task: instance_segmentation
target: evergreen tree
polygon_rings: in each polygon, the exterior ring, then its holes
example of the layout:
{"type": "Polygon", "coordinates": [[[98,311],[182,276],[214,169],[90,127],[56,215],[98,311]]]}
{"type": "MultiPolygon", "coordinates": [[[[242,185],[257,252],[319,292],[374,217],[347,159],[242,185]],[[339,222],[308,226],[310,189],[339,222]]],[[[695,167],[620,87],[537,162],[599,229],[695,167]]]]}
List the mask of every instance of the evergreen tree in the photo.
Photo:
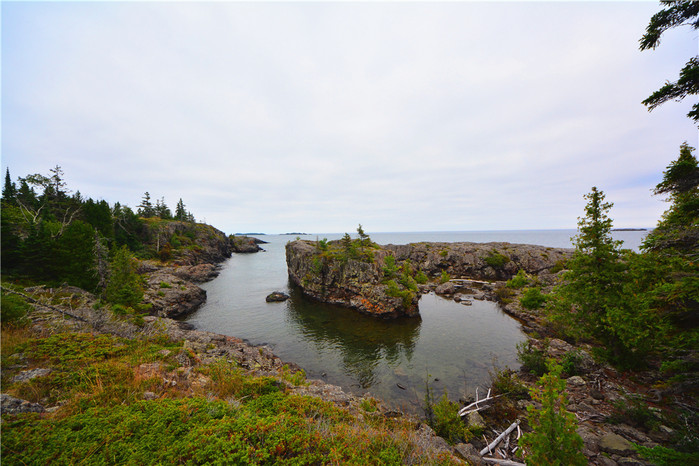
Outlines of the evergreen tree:
{"type": "Polygon", "coordinates": [[[136,272],[136,264],[133,256],[126,246],[122,246],[114,251],[113,258],[109,266],[110,274],[105,292],[105,296],[108,301],[115,304],[119,304],[132,307],[138,305],[143,300],[143,289],[140,276],[136,272]]]}
{"type": "Polygon", "coordinates": [[[587,464],[587,458],[582,454],[583,440],[576,431],[577,423],[574,415],[566,410],[567,400],[565,393],[566,382],[560,378],[561,366],[556,366],[548,373],[541,377],[538,389],[532,389],[531,394],[533,400],[542,406],[538,409],[533,406],[528,407],[528,420],[533,431],[522,436],[518,444],[526,450],[526,463],[535,466],[583,466],[587,464]]]}
{"type": "Polygon", "coordinates": [[[663,174],[663,180],[655,187],[654,195],[668,195],[671,206],[663,215],[657,226],[647,237],[643,246],[644,250],[657,252],[663,255],[680,256],[695,260],[699,258],[699,168],[697,160],[693,153],[694,149],[685,142],[681,145],[679,159],[672,161],[663,174]]]}
{"type": "Polygon", "coordinates": [[[10,175],[9,168],[6,169],[6,174],[2,192],[2,201],[5,203],[10,204],[14,203],[17,193],[17,189],[15,183],[11,179],[10,175]]]}
{"type": "MultiPolygon", "coordinates": [[[[661,0],[661,4],[667,7],[654,15],[651,19],[644,35],[640,41],[640,50],[654,49],[659,45],[662,34],[669,29],[681,26],[689,26],[695,30],[699,29],[699,2],[692,0],[661,0]]],[[[647,106],[649,111],[668,101],[684,99],[688,95],[699,95],[699,56],[690,58],[681,70],[677,81],[673,83],[668,82],[642,102],[647,106]]],[[[699,124],[699,102],[696,102],[687,116],[699,124]]]]}
{"type": "Polygon", "coordinates": [[[149,192],[145,192],[143,198],[141,202],[138,206],[138,212],[137,210],[138,215],[144,218],[150,218],[155,216],[156,214],[155,210],[152,204],[149,192]]]}
{"type": "Polygon", "coordinates": [[[172,219],[172,215],[171,211],[165,202],[164,197],[156,201],[155,212],[155,216],[159,217],[159,218],[167,220],[172,219]]]}

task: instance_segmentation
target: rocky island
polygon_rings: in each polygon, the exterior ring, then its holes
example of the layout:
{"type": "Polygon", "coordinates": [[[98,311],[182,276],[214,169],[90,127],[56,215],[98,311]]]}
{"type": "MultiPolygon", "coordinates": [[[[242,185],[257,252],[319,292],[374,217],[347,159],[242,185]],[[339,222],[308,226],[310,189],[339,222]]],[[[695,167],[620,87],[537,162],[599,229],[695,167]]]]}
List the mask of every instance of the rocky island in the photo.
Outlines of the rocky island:
{"type": "Polygon", "coordinates": [[[318,241],[298,240],[287,243],[286,258],[290,280],[301,288],[306,295],[325,302],[349,307],[366,314],[384,318],[419,315],[418,303],[420,294],[432,290],[440,294],[453,295],[465,280],[492,281],[491,296],[495,282],[509,280],[520,271],[538,276],[544,282],[551,281],[552,275],[562,270],[565,262],[574,250],[522,244],[496,243],[420,243],[379,246],[369,240],[343,238],[337,241],[318,241]]]}

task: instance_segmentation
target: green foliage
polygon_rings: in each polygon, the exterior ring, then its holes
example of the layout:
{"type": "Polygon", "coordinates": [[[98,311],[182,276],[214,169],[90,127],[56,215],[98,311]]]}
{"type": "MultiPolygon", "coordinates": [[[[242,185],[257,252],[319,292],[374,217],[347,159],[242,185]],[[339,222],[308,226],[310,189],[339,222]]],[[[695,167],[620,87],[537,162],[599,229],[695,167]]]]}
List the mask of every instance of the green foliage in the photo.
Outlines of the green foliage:
{"type": "Polygon", "coordinates": [[[415,275],[415,281],[419,284],[425,284],[430,280],[427,276],[422,270],[418,270],[415,275]]]}
{"type": "MultiPolygon", "coordinates": [[[[662,34],[669,29],[681,26],[689,26],[696,30],[699,26],[699,5],[694,1],[661,1],[667,7],[657,13],[652,17],[640,42],[640,50],[654,49],[659,45],[662,34]]],[[[675,83],[667,82],[658,90],[642,102],[650,111],[667,101],[684,99],[688,95],[699,95],[699,56],[690,58],[681,71],[678,79],[675,83]]],[[[695,103],[687,115],[690,119],[699,124],[699,103],[695,103]]]]}
{"type": "Polygon", "coordinates": [[[430,427],[441,437],[451,444],[455,444],[461,442],[464,437],[464,426],[459,415],[459,405],[449,400],[447,393],[444,393],[437,403],[433,404],[432,409],[433,415],[430,427]]]}
{"type": "Polygon", "coordinates": [[[657,428],[660,424],[660,419],[656,415],[642,399],[633,396],[614,402],[614,410],[611,415],[607,418],[607,422],[614,424],[626,424],[649,431],[657,428]]]}
{"type": "Polygon", "coordinates": [[[540,289],[536,287],[532,288],[528,288],[524,290],[523,294],[520,298],[521,305],[527,309],[532,310],[539,309],[547,300],[546,295],[542,294],[540,289]]]}
{"type": "Polygon", "coordinates": [[[561,364],[563,371],[566,375],[571,376],[578,375],[582,373],[582,368],[583,358],[579,350],[575,349],[564,354],[561,364]]]}
{"type": "Polygon", "coordinates": [[[115,250],[110,266],[110,275],[105,292],[105,296],[106,300],[112,303],[132,307],[137,305],[143,300],[143,290],[140,277],[136,272],[136,266],[134,258],[125,245],[115,250]]]}
{"type": "Polygon", "coordinates": [[[172,288],[172,285],[170,283],[162,281],[159,285],[159,288],[172,288]]]}
{"type": "Polygon", "coordinates": [[[10,325],[15,325],[22,324],[27,313],[30,309],[30,307],[25,300],[21,297],[12,293],[8,293],[3,290],[0,299],[0,321],[3,326],[10,325]]]}
{"type": "Polygon", "coordinates": [[[484,261],[490,266],[494,268],[500,268],[510,261],[509,257],[506,256],[496,251],[492,251],[488,256],[484,258],[484,261]]]}
{"type": "Polygon", "coordinates": [[[528,399],[529,397],[529,392],[526,386],[522,384],[516,372],[508,368],[502,369],[495,368],[491,371],[489,371],[491,382],[491,386],[495,395],[504,395],[513,400],[528,399]]]}
{"type": "Polygon", "coordinates": [[[445,271],[447,270],[442,270],[440,277],[440,284],[443,284],[449,282],[451,279],[450,275],[445,271]]]}
{"type": "Polygon", "coordinates": [[[530,282],[530,278],[524,269],[520,269],[516,275],[511,279],[506,282],[506,287],[514,289],[519,289],[529,284],[530,282]]]}
{"type": "Polygon", "coordinates": [[[392,279],[396,277],[398,271],[398,267],[396,265],[395,256],[391,255],[386,256],[384,260],[384,264],[383,269],[384,278],[388,279],[392,279]]]}
{"type": "Polygon", "coordinates": [[[415,296],[415,292],[410,289],[403,288],[397,284],[395,280],[390,280],[386,282],[387,287],[386,294],[391,297],[401,298],[403,306],[407,308],[411,305],[413,300],[415,296]]]}
{"type": "Polygon", "coordinates": [[[526,342],[521,342],[516,345],[518,358],[524,369],[533,374],[539,376],[541,376],[547,372],[546,351],[542,349],[538,349],[533,345],[531,340],[527,340],[526,342]]]}
{"type": "Polygon", "coordinates": [[[532,399],[541,404],[541,408],[537,409],[532,406],[528,406],[528,422],[533,431],[522,436],[519,445],[527,450],[526,460],[527,464],[538,465],[557,465],[561,466],[586,465],[587,461],[582,453],[583,441],[576,431],[577,425],[574,415],[566,411],[565,381],[560,379],[561,366],[556,366],[539,380],[539,388],[532,389],[531,393],[532,399]]]}
{"type": "Polygon", "coordinates": [[[660,466],[693,465],[699,464],[699,452],[681,452],[659,445],[657,445],[651,448],[640,445],[637,445],[636,448],[641,457],[651,462],[655,465],[660,466]]]}

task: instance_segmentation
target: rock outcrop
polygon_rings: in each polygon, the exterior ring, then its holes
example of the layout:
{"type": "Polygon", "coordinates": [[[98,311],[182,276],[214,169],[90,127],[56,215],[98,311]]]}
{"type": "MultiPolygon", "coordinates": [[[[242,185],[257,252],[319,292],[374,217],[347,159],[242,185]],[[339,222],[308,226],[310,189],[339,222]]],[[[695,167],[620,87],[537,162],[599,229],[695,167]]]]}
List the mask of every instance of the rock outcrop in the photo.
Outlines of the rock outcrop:
{"type": "MultiPolygon", "coordinates": [[[[418,302],[420,291],[435,289],[438,294],[454,295],[464,287],[458,280],[437,285],[435,281],[445,273],[452,277],[491,281],[511,279],[520,269],[538,276],[545,282],[564,266],[566,260],[572,256],[574,250],[522,244],[498,243],[415,243],[411,244],[378,246],[372,243],[359,252],[350,249],[359,240],[343,245],[341,241],[317,242],[299,240],[287,243],[286,254],[289,276],[292,282],[300,286],[305,294],[322,301],[353,308],[365,313],[382,317],[413,316],[418,315],[418,302]],[[416,285],[419,271],[424,281],[432,279],[433,284],[429,287],[416,285]],[[406,269],[410,276],[406,278],[406,269]]],[[[479,285],[484,297],[492,298],[493,287],[487,283],[479,285]]]]}
{"type": "Polygon", "coordinates": [[[534,245],[497,242],[489,243],[433,243],[423,242],[404,245],[387,245],[382,247],[396,256],[397,261],[410,260],[412,264],[429,276],[435,276],[444,271],[452,276],[483,280],[506,280],[511,278],[521,269],[530,274],[540,275],[554,273],[562,268],[566,260],[572,256],[573,249],[556,248],[534,245]]]}
{"type": "Polygon", "coordinates": [[[319,249],[317,243],[301,240],[297,240],[286,244],[286,257],[290,280],[301,288],[305,294],[321,301],[352,308],[369,315],[385,318],[404,316],[417,316],[419,294],[405,289],[391,289],[389,284],[383,283],[385,258],[391,254],[387,251],[380,248],[370,247],[353,257],[343,256],[338,242],[331,242],[326,250],[319,249]]]}
{"type": "Polygon", "coordinates": [[[232,235],[229,237],[233,252],[240,253],[253,253],[258,252],[264,250],[258,245],[266,243],[266,242],[257,238],[248,236],[236,236],[232,235]]]}

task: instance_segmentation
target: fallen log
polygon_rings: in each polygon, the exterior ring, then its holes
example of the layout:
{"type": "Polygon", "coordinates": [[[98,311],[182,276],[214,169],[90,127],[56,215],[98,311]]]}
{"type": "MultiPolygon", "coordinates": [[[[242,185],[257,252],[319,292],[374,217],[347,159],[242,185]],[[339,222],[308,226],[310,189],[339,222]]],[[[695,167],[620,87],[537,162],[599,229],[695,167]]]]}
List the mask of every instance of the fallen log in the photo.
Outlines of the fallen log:
{"type": "Polygon", "coordinates": [[[523,463],[515,462],[513,461],[487,457],[483,457],[482,460],[485,462],[493,463],[498,464],[505,466],[527,466],[523,463]]]}
{"type": "Polygon", "coordinates": [[[492,442],[480,451],[480,455],[482,456],[489,452],[492,452],[493,448],[496,446],[520,424],[520,420],[518,419],[511,425],[492,442]]]}
{"type": "Polygon", "coordinates": [[[83,322],[87,322],[86,319],[63,310],[57,307],[47,304],[41,302],[23,293],[1,286],[2,291],[20,296],[30,303],[34,304],[62,314],[63,315],[83,322]]]}

